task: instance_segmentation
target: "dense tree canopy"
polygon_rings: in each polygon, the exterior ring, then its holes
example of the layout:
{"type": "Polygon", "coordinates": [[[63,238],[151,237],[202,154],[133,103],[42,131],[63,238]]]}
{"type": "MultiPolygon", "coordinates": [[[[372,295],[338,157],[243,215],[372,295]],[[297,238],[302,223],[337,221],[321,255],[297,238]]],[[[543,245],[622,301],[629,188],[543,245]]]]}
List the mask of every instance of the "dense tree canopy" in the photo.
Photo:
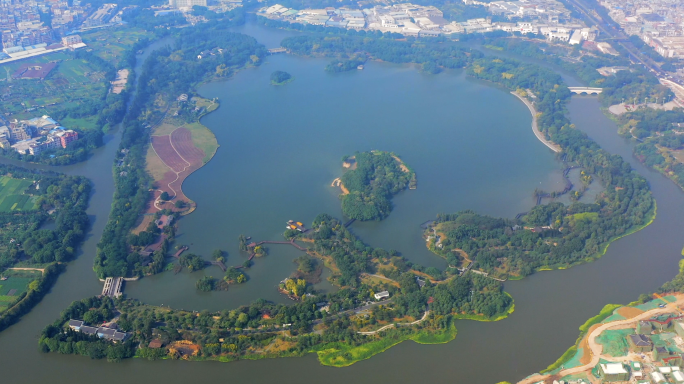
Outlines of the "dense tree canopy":
{"type": "Polygon", "coordinates": [[[181,29],[174,46],[159,49],[151,53],[143,65],[136,97],[126,118],[119,154],[116,163],[121,162],[120,170],[126,170],[125,177],[118,169],[115,173],[116,190],[110,218],[98,247],[98,254],[95,261],[95,270],[99,277],[140,275],[144,273],[157,273],[163,269],[164,253],[158,251],[152,264],[146,268],[142,266],[140,257],[129,257],[128,234],[145,208],[150,181],[145,169],[145,156],[149,135],[147,121],[156,121],[164,112],[153,106],[157,96],[172,101],[181,94],[191,92],[195,85],[205,80],[231,75],[235,69],[248,65],[258,65],[267,51],[251,37],[227,31],[227,27],[241,21],[226,19],[201,24],[193,28],[181,29]]]}
{"type": "Polygon", "coordinates": [[[348,171],[342,176],[342,184],[350,192],[342,197],[342,210],[345,216],[362,221],[373,220],[381,220],[387,217],[392,209],[391,197],[407,187],[412,175],[411,171],[406,172],[401,169],[399,161],[390,153],[378,151],[355,154],[355,160],[356,168],[348,171]]]}

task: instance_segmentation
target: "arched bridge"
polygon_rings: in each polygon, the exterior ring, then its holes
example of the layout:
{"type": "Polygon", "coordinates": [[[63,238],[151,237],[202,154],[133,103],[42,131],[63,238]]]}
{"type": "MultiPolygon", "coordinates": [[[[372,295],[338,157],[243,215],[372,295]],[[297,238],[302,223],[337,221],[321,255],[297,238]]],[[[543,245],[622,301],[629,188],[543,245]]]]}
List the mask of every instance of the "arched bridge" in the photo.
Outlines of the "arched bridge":
{"type": "Polygon", "coordinates": [[[568,88],[572,93],[579,94],[585,93],[590,95],[593,94],[599,94],[602,92],[602,88],[582,87],[568,87],[568,88]]]}

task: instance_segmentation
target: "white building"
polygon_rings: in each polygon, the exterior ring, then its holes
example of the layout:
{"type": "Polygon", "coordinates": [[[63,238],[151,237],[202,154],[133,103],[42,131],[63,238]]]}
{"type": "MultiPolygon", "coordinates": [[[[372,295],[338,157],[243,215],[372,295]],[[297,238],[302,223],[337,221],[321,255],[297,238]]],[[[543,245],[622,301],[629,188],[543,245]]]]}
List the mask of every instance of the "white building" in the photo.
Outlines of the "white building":
{"type": "Polygon", "coordinates": [[[381,22],[382,27],[385,28],[396,28],[398,27],[393,17],[388,15],[380,15],[379,18],[381,22]]]}
{"type": "Polygon", "coordinates": [[[375,294],[374,295],[374,296],[376,300],[380,300],[385,299],[390,297],[390,295],[388,291],[383,291],[375,294]]]}
{"type": "Polygon", "coordinates": [[[582,34],[581,30],[575,30],[569,40],[569,44],[572,45],[576,45],[581,43],[583,37],[582,34]]]}

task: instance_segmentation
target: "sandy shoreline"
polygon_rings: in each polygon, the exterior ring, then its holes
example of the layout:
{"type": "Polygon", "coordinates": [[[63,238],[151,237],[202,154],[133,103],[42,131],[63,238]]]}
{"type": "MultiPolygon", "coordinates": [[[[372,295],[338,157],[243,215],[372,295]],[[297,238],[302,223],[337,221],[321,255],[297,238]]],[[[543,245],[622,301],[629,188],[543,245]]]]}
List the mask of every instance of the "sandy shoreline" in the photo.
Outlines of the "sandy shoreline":
{"type": "Polygon", "coordinates": [[[543,133],[538,130],[537,120],[536,116],[537,112],[533,105],[525,98],[519,95],[515,92],[510,92],[515,96],[521,100],[529,109],[532,115],[532,129],[536,137],[545,145],[556,153],[561,152],[560,146],[546,139],[543,133]]]}

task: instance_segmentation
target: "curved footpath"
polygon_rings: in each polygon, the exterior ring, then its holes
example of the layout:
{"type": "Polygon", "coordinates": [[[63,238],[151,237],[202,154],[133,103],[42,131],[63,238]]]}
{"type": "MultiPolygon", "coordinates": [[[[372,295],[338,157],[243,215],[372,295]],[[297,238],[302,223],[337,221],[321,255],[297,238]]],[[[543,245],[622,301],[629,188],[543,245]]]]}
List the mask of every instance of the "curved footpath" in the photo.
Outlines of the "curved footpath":
{"type": "Polygon", "coordinates": [[[538,130],[537,119],[537,112],[535,108],[531,102],[525,98],[519,95],[515,91],[509,92],[521,100],[529,109],[532,115],[532,129],[536,137],[545,145],[552,150],[557,153],[561,152],[561,147],[557,144],[554,143],[546,139],[543,133],[538,130]]]}
{"type": "MultiPolygon", "coordinates": [[[[598,364],[601,359],[616,362],[620,362],[630,360],[632,356],[614,357],[603,355],[603,345],[596,342],[596,338],[603,332],[611,328],[615,328],[632,324],[645,319],[664,313],[681,312],[677,306],[678,305],[684,304],[684,294],[677,297],[676,301],[668,304],[663,308],[657,308],[647,311],[629,319],[615,321],[603,324],[591,332],[587,337],[588,345],[591,351],[592,359],[588,364],[563,370],[554,376],[562,377],[587,371],[592,369],[598,364]]],[[[549,378],[550,374],[544,375],[536,374],[518,382],[518,384],[530,384],[539,382],[549,378]]]]}
{"type": "Polygon", "coordinates": [[[374,331],[361,332],[357,332],[357,334],[366,335],[373,335],[390,328],[392,328],[396,326],[409,326],[418,324],[426,320],[430,312],[431,311],[427,310],[426,311],[421,319],[408,323],[395,323],[389,324],[378,329],[374,331]]]}

